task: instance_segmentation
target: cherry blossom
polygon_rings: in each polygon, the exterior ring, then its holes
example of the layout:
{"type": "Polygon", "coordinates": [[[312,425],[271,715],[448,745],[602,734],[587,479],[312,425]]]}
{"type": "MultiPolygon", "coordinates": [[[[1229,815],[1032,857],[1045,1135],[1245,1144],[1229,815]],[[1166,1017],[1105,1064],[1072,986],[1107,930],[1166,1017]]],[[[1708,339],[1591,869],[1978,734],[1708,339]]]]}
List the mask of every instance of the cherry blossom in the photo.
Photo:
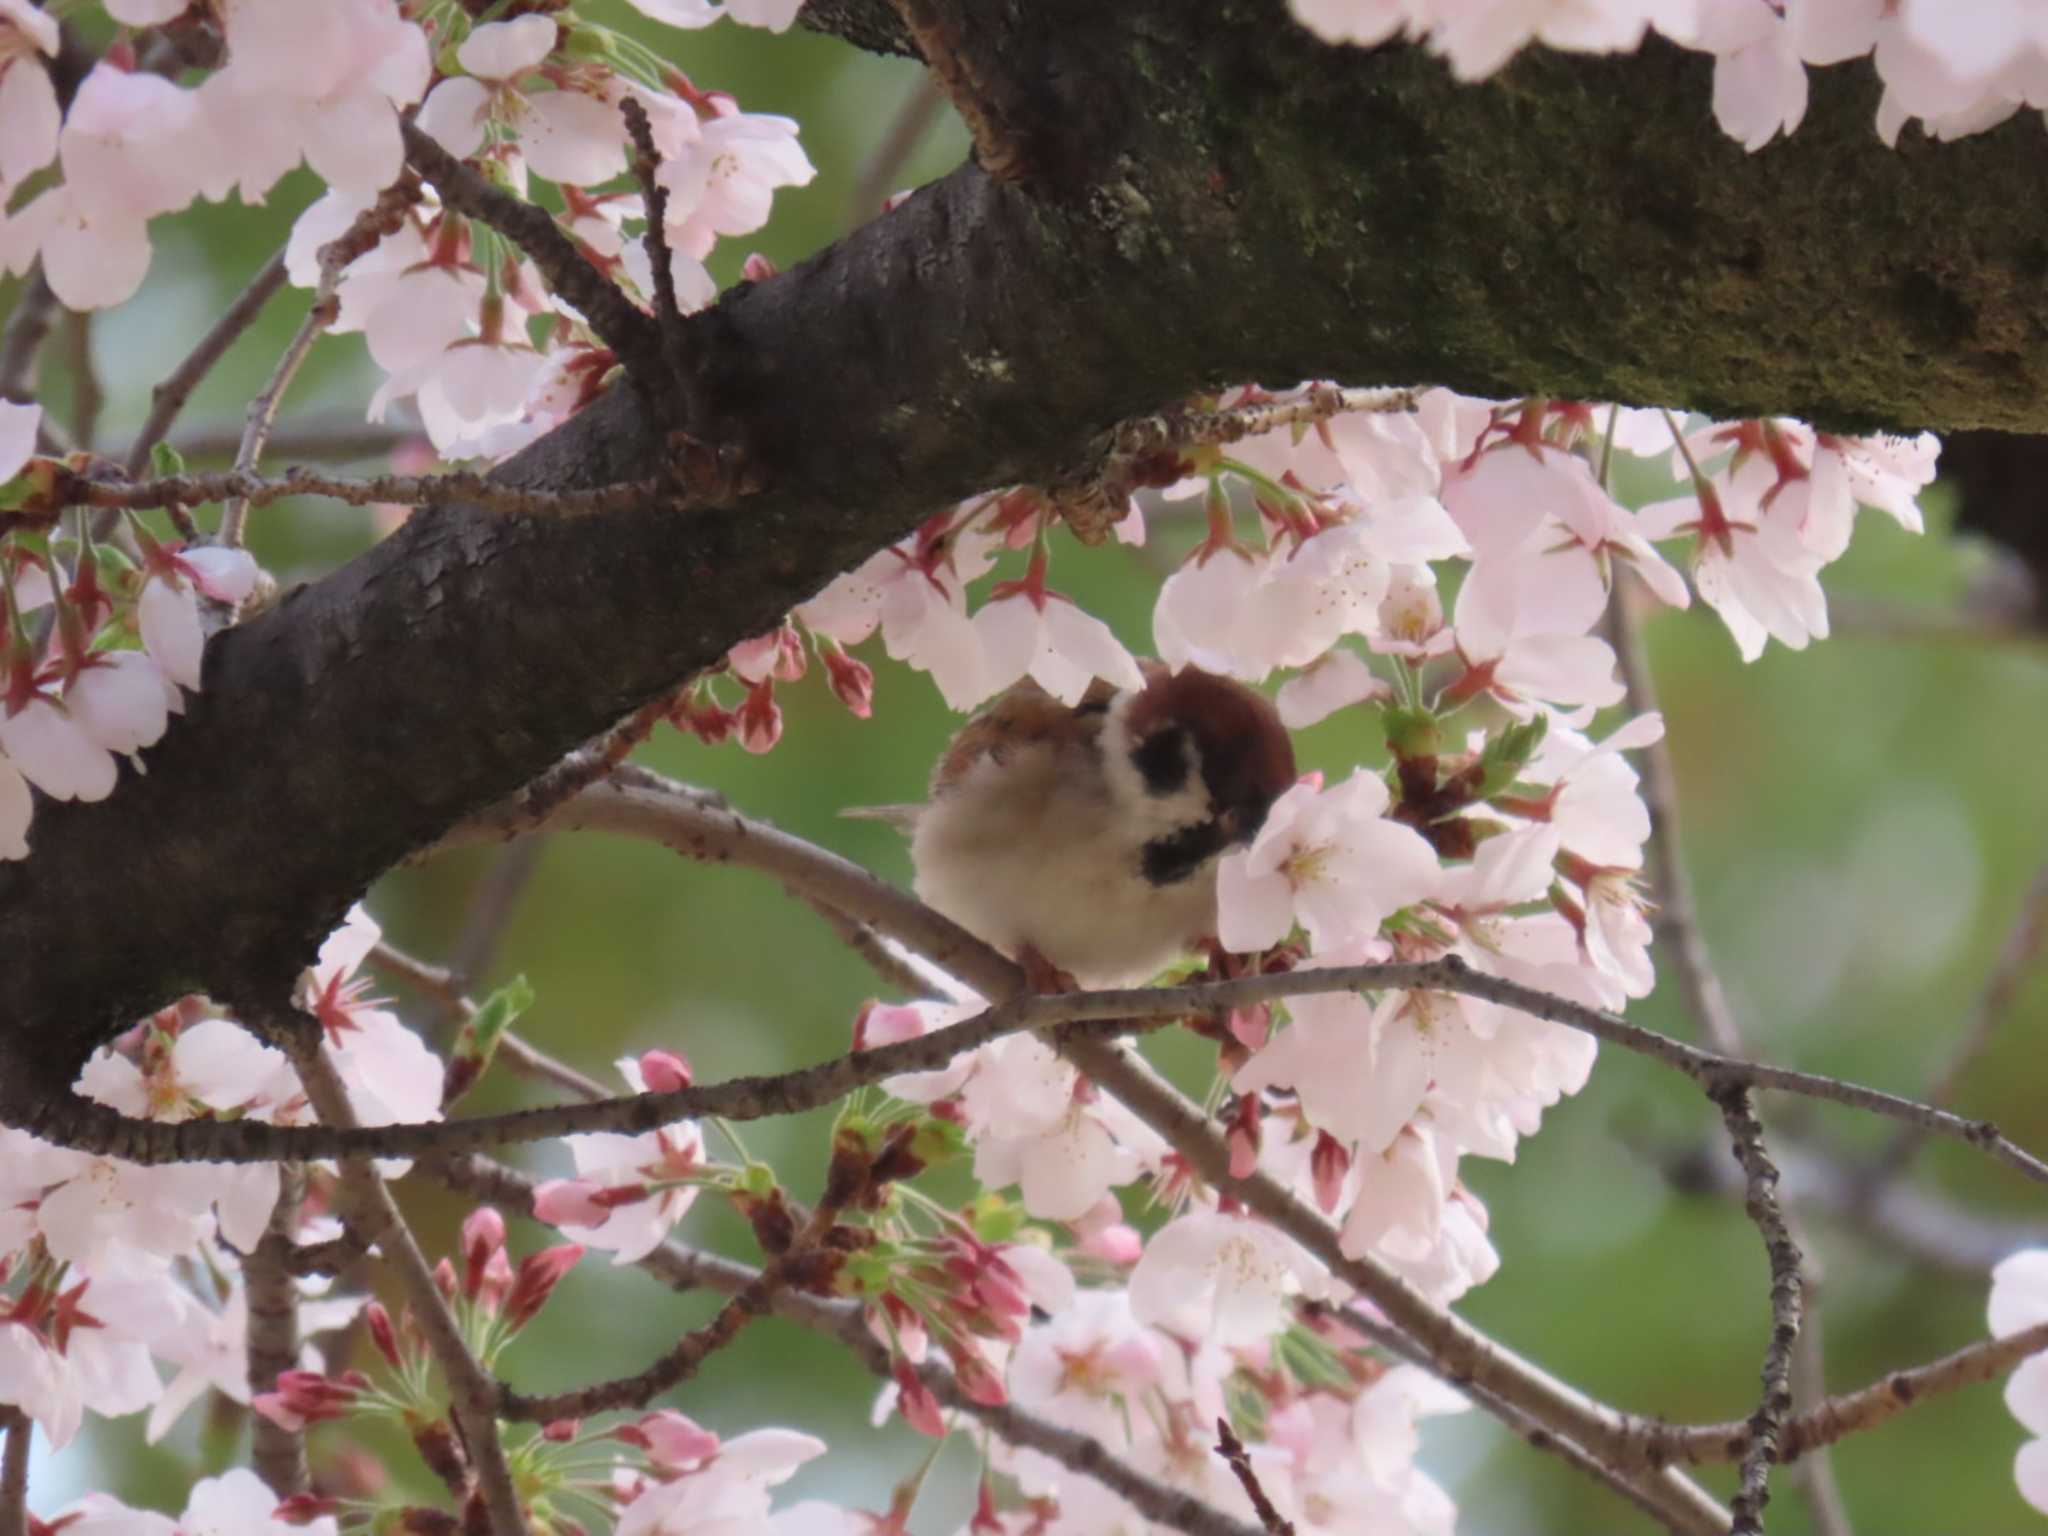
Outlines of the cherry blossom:
{"type": "MultiPolygon", "coordinates": [[[[707,1164],[702,1136],[693,1122],[678,1122],[644,1134],[595,1133],[565,1137],[579,1176],[573,1181],[546,1181],[536,1190],[536,1216],[552,1222],[583,1245],[612,1252],[614,1265],[632,1264],[656,1248],[695,1202],[707,1164]]],[[[647,1091],[640,1062],[624,1057],[615,1066],[634,1093],[647,1091]]]]}
{"type": "Polygon", "coordinates": [[[1194,1210],[1179,1217],[1152,1237],[1130,1278],[1131,1311],[1139,1321],[1228,1347],[1256,1344],[1285,1329],[1297,1298],[1321,1296],[1328,1278],[1323,1266],[1277,1229],[1247,1216],[1194,1210]]]}
{"type": "Polygon", "coordinates": [[[797,124],[782,116],[742,112],[729,96],[715,95],[706,99],[711,115],[701,123],[701,133],[679,154],[665,160],[656,177],[669,194],[668,239],[674,249],[701,261],[719,237],[751,233],[765,225],[776,188],[807,185],[816,172],[796,140],[797,124]]]}
{"type": "Polygon", "coordinates": [[[1318,952],[1373,938],[1388,915],[1433,893],[1442,875],[1434,851],[1414,830],[1384,818],[1390,801],[1384,782],[1362,769],[1329,791],[1308,783],[1295,786],[1276,802],[1250,849],[1226,857],[1219,871],[1219,936],[1227,949],[1251,952],[1281,941],[1296,920],[1307,930],[1318,952]]]}
{"type": "Polygon", "coordinates": [[[204,643],[198,600],[201,595],[226,604],[239,604],[253,591],[257,573],[255,562],[246,550],[215,547],[144,546],[149,558],[145,581],[137,606],[142,638],[149,655],[172,681],[196,692],[201,686],[201,655],[204,643]]]}
{"type": "Polygon", "coordinates": [[[56,156],[60,130],[60,115],[55,92],[42,58],[56,56],[61,38],[55,18],[28,0],[0,0],[0,228],[5,224],[4,206],[13,188],[56,156]]]}
{"type": "Polygon", "coordinates": [[[625,133],[622,119],[611,104],[572,88],[522,92],[520,82],[534,73],[557,47],[560,28],[543,14],[478,24],[457,49],[457,60],[469,76],[446,79],[436,85],[419,112],[419,125],[459,159],[475,155],[493,121],[518,137],[528,168],[549,180],[588,187],[609,180],[625,169],[625,133]]]}

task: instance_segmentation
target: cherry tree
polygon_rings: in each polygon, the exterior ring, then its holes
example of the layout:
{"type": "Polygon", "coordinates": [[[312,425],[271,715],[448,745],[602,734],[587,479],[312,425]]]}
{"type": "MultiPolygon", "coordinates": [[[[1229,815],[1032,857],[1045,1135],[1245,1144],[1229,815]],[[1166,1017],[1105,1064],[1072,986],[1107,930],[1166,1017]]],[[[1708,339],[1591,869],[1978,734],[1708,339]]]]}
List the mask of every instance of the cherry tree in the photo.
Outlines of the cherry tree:
{"type": "MultiPolygon", "coordinates": [[[[1973,1018],[1932,1082],[1846,1080],[1793,1067],[1731,1004],[1695,916],[1642,626],[1697,601],[1745,663],[1828,639],[1828,573],[1872,518],[1918,533],[1943,429],[2040,427],[2041,229],[2032,208],[2048,79],[2048,7],[1758,0],[1153,0],[998,9],[934,0],[632,0],[666,31],[657,50],[592,6],[444,0],[121,0],[67,7],[0,0],[0,266],[21,278],[0,350],[0,1405],[0,1532],[810,1530],[1452,1532],[1460,1511],[1417,1426],[1442,1414],[1486,1415],[1663,1530],[1761,1532],[1786,1466],[1813,1529],[1850,1530],[1829,1447],[2000,1376],[2019,1426],[2048,1436],[2048,1248],[2017,1239],[1978,1265],[1989,1326],[1954,1353],[1831,1384],[1815,1324],[1811,1106],[1889,1133],[1833,1203],[1867,1220],[1937,1138],[2040,1186],[2048,1162],[1951,1102],[2040,947],[2048,882],[2036,882],[1973,1018]],[[818,681],[862,720],[913,688],[969,712],[1026,677],[1063,702],[1143,683],[1136,649],[1269,690],[1290,730],[1346,722],[1353,760],[1300,778],[1220,869],[1213,939],[1144,987],[1084,990],[989,945],[875,874],[633,757],[669,731],[730,753],[806,755],[783,704],[818,681]],[[522,1038],[523,985],[477,996],[379,927],[379,877],[462,846],[589,830],[768,873],[872,966],[886,999],[847,995],[839,1055],[706,1081],[672,1043],[597,1063],[522,1038]],[[1471,1169],[1507,1160],[1617,1055],[1639,1057],[1693,1092],[1753,1235],[1756,1394],[1726,1421],[1678,1422],[1568,1383],[1455,1306],[1503,1267],[1471,1169]],[[919,64],[965,125],[973,155],[787,272],[749,253],[733,286],[712,276],[814,172],[801,127],[689,73],[704,27],[812,28],[919,64]],[[162,237],[200,204],[282,197],[312,174],[287,242],[201,335],[116,460],[32,384],[55,319],[151,301],[162,237]],[[882,1510],[790,1497],[782,1484],[840,1446],[772,1422],[716,1432],[692,1381],[753,1320],[773,1315],[872,1370],[878,1417],[973,1443],[975,1498],[933,1510],[913,1475],[882,1510]],[[717,1311],[632,1372],[536,1392],[508,1353],[576,1266],[604,1262],[608,1284],[715,1292],[717,1311]],[[246,1464],[198,1477],[179,1511],[37,1499],[29,1462],[136,1414],[156,1442],[203,1401],[246,1408],[246,1464]],[[276,464],[304,358],[353,331],[379,373],[366,416],[404,424],[386,474],[276,464]],[[190,467],[174,430],[191,391],[273,299],[304,311],[220,471],[190,467]],[[247,548],[251,517],[307,496],[385,509],[384,537],[288,592],[247,548]],[[1068,583],[1120,544],[1154,555],[1148,635],[1118,634],[1068,583]],[[746,1153],[746,1123],[832,1110],[813,1186],[746,1153]],[[411,1471],[389,1487],[332,1474],[332,1452],[395,1425],[411,1471]],[[411,1192],[436,1184],[469,1204],[446,1253],[421,1237],[411,1192]],[[707,1205],[742,1216],[755,1252],[729,1258],[678,1234],[707,1205]],[[465,1111],[472,1090],[511,1073],[543,1085],[531,1108],[465,1111]],[[1685,1037],[1624,1016],[1662,984],[1683,998],[1685,1037]],[[558,1141],[557,1177],[534,1178],[501,1149],[558,1141]],[[437,1035],[382,983],[448,1016],[437,1035]]],[[[2018,1497],[2048,1511],[2038,1439],[2014,1463],[2018,1497]]]]}

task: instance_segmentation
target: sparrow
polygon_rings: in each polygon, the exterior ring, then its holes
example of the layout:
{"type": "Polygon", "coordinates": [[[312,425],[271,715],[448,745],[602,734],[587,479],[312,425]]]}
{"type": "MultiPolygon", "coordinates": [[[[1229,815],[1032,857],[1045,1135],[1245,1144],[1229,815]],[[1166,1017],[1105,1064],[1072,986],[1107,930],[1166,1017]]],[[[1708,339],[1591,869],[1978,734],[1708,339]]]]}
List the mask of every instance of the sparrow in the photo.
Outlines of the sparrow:
{"type": "Polygon", "coordinates": [[[1037,985],[1117,986],[1143,981],[1217,928],[1217,868],[1224,853],[1252,842],[1274,801],[1297,777],[1291,739],[1270,702],[1242,684],[1195,669],[1145,661],[1143,688],[1123,691],[1099,680],[1070,707],[1027,678],[1001,694],[955,734],[932,771],[928,803],[878,813],[910,830],[916,892],[927,904],[1024,964],[1037,985]]]}

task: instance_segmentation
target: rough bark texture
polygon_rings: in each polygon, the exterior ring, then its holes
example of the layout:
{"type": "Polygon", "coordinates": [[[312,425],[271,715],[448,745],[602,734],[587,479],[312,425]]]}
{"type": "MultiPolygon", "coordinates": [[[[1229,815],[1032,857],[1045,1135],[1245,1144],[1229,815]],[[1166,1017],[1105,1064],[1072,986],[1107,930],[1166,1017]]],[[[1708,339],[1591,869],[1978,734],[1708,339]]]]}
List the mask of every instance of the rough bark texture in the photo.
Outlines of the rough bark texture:
{"type": "MultiPolygon", "coordinates": [[[[2042,427],[2048,420],[2048,216],[2037,197],[2041,127],[2032,117],[1955,145],[1883,149],[1870,128],[1878,91],[1862,64],[1817,75],[1809,119],[1792,140],[1747,156],[1711,124],[1708,61],[1658,45],[1629,60],[1531,55],[1485,86],[1461,87],[1417,49],[1329,50],[1291,25],[1279,0],[937,0],[967,79],[1004,82],[1001,120],[1024,179],[998,184],[970,164],[788,274],[735,292],[688,327],[701,368],[689,434],[735,453],[762,488],[727,507],[554,523],[459,509],[418,516],[396,537],[209,646],[205,693],[105,805],[38,805],[30,860],[0,867],[0,1114],[62,1089],[89,1048],[138,1014],[186,990],[273,998],[351,901],[383,870],[697,669],[945,502],[989,485],[1072,472],[1111,423],[1211,384],[1313,377],[1673,403],[1719,412],[1793,412],[1829,425],[2042,427]]],[[[643,399],[623,387],[503,470],[525,486],[580,486],[655,473],[664,445],[643,399]]],[[[819,0],[810,20],[870,47],[907,47],[893,10],[872,0],[819,0]]]]}

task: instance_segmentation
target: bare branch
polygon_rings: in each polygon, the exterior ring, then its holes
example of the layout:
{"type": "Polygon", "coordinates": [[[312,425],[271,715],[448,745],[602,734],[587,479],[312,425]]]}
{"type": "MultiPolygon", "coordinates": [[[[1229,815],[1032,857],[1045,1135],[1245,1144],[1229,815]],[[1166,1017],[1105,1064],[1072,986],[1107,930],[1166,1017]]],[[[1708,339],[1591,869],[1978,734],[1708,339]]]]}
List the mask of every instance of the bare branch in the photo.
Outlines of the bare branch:
{"type": "MultiPolygon", "coordinates": [[[[1124,1498],[1145,1518],[1185,1536],[1261,1536],[1258,1528],[1233,1519],[1180,1490],[1144,1474],[1110,1453],[1100,1440],[1060,1426],[1010,1404],[992,1406],[970,1399],[945,1365],[931,1359],[917,1369],[920,1380],[946,1408],[969,1415],[1009,1443],[1036,1451],[1072,1471],[1091,1478],[1124,1498]]],[[[869,1332],[858,1305],[785,1288],[772,1299],[774,1312],[836,1339],[880,1379],[891,1379],[892,1363],[888,1349],[869,1332]]],[[[677,1292],[703,1288],[735,1296],[754,1283],[761,1272],[741,1263],[666,1241],[637,1263],[677,1292]]],[[[429,1171],[451,1187],[530,1217],[533,1181],[481,1155],[431,1162],[429,1171]]]]}
{"type": "Polygon", "coordinates": [[[519,841],[495,860],[471,893],[461,929],[455,941],[449,969],[459,985],[466,987],[487,974],[499,943],[533,877],[546,844],[543,837],[519,841]]]}
{"type": "Polygon", "coordinates": [[[1227,1419],[1219,1417],[1216,1426],[1218,1440],[1216,1451],[1228,1464],[1241,1485],[1269,1536],[1295,1536],[1295,1526],[1279,1513],[1261,1484],[1244,1446],[1234,1433],[1227,1419]]]}
{"type": "MultiPolygon", "coordinates": [[[[461,1432],[469,1463],[491,1520],[492,1536],[526,1536],[527,1528],[497,1427],[495,1384],[469,1350],[454,1317],[434,1281],[432,1269],[375,1167],[368,1161],[353,1159],[343,1162],[341,1189],[355,1224],[375,1237],[394,1269],[448,1383],[452,1413],[461,1432]]],[[[295,1030],[277,1032],[290,1044],[294,1065],[316,1113],[337,1130],[357,1126],[347,1089],[322,1043],[316,1026],[311,1041],[295,1030]]]]}
{"type": "Polygon", "coordinates": [[[72,400],[68,423],[74,450],[89,453],[96,447],[99,419],[106,401],[92,356],[93,313],[73,311],[66,314],[64,324],[65,360],[72,387],[72,400]]]}
{"type": "MultiPolygon", "coordinates": [[[[2048,862],[2044,862],[2032,879],[1967,1025],[1930,1081],[1924,1095],[1927,1103],[1943,1109],[1952,1103],[1963,1075],[1985,1050],[2004,1021],[2021,986],[2033,970],[2048,939],[2048,862]]],[[[1882,1181],[1909,1165],[1930,1134],[1924,1128],[1908,1125],[1897,1132],[1874,1160],[1872,1183],[1882,1181]]]]}
{"type": "MultiPolygon", "coordinates": [[[[268,381],[246,409],[244,429],[234,460],[234,471],[253,475],[267,445],[271,429],[283,397],[315,341],[339,318],[338,291],[344,269],[400,227],[409,209],[422,196],[418,179],[408,173],[382,192],[339,237],[320,248],[318,255],[320,277],[308,314],[280,356],[268,381]]],[[[247,498],[237,497],[226,505],[218,536],[221,543],[234,548],[242,543],[249,506],[247,498]]]]}
{"type": "Polygon", "coordinates": [[[48,336],[58,305],[38,259],[32,266],[4,331],[0,336],[0,398],[12,401],[25,400],[33,394],[33,385],[39,353],[48,336]]]}
{"type": "Polygon", "coordinates": [[[1749,1441],[1742,1458],[1740,1487],[1732,1504],[1731,1536],[1762,1536],[1770,1467],[1778,1457],[1778,1442],[1784,1420],[1792,1409],[1791,1362],[1800,1327],[1802,1306],[1801,1256],[1779,1208],[1776,1191],[1779,1176],[1765,1149],[1763,1128],[1746,1089],[1730,1091],[1719,1103],[1737,1159],[1746,1179],[1745,1209],[1764,1240],[1771,1278],[1771,1329],[1761,1373],[1764,1394],[1748,1421],[1749,1441]]]}
{"type": "MultiPolygon", "coordinates": [[[[538,1398],[501,1387],[499,1412],[507,1419],[545,1422],[563,1418],[579,1418],[603,1411],[642,1406],[693,1376],[709,1356],[730,1344],[748,1322],[770,1311],[780,1293],[798,1283],[805,1269],[813,1263],[843,1207],[832,1200],[821,1200],[785,1251],[777,1255],[720,1309],[709,1323],[684,1335],[663,1357],[634,1375],[538,1398]]],[[[844,1193],[858,1195],[858,1188],[849,1188],[844,1193]]]]}
{"type": "MultiPolygon", "coordinates": [[[[1968,1386],[1995,1380],[2032,1355],[2048,1350],[2048,1322],[2002,1338],[1986,1338],[1925,1365],[1892,1372],[1863,1388],[1829,1399],[1785,1422],[1779,1435],[1778,1458],[1788,1464],[1856,1433],[1867,1431],[1924,1402],[1968,1386]]],[[[1659,1426],[1655,1432],[1655,1451],[1666,1459],[1697,1465],[1734,1462],[1747,1454],[1750,1429],[1746,1420],[1692,1426],[1659,1426]]]]}
{"type": "Polygon", "coordinates": [[[635,152],[630,169],[640,189],[646,213],[645,245],[651,268],[656,323],[669,379],[678,383],[690,377],[686,366],[687,342],[675,286],[671,252],[667,237],[668,192],[657,176],[662,161],[654,142],[652,126],[642,101],[628,93],[619,105],[635,152]]]}
{"type": "Polygon", "coordinates": [[[153,448],[163,440],[199,383],[254,321],[286,279],[285,251],[281,248],[258,271],[247,286],[221,314],[184,359],[152,391],[152,406],[127,455],[124,467],[130,476],[141,476],[149,466],[153,448]]]}
{"type": "MultiPolygon", "coordinates": [[[[382,457],[405,443],[425,440],[425,432],[416,425],[363,422],[355,411],[332,412],[314,411],[273,425],[269,450],[286,459],[346,462],[382,457]]],[[[239,446],[243,428],[241,423],[210,422],[183,429],[172,438],[173,445],[187,460],[232,459],[239,446]]]]}
{"type": "Polygon", "coordinates": [[[512,515],[571,517],[630,510],[677,499],[674,492],[651,480],[621,482],[577,491],[545,492],[515,489],[471,472],[452,471],[428,476],[385,475],[368,477],[333,476],[295,465],[281,477],[265,477],[245,469],[123,482],[74,475],[61,489],[61,496],[73,504],[116,509],[174,508],[233,498],[252,508],[292,496],[317,495],[359,506],[385,502],[409,505],[444,505],[461,502],[512,515]]]}

